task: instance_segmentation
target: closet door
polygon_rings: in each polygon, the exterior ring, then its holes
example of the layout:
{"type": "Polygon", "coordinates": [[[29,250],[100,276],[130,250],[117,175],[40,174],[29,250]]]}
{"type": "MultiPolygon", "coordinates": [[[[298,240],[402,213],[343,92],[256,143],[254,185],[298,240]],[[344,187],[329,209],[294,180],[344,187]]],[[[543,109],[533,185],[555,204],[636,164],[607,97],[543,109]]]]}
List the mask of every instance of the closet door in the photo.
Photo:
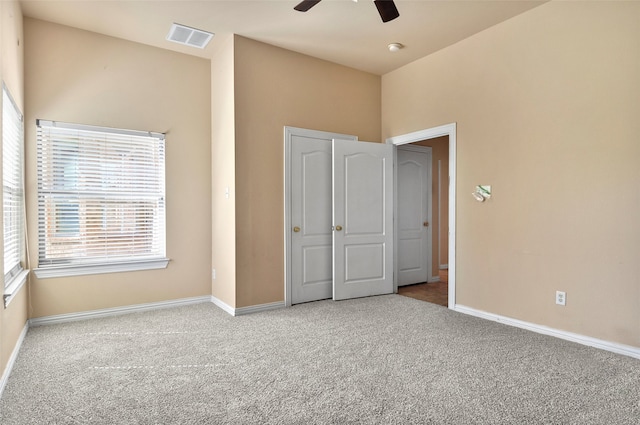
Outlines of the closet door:
{"type": "Polygon", "coordinates": [[[332,298],[333,279],[332,184],[332,139],[337,138],[347,140],[357,140],[356,136],[292,127],[285,127],[285,298],[288,304],[293,304],[332,298]]]}
{"type": "Polygon", "coordinates": [[[393,293],[393,146],[379,143],[356,142],[334,139],[332,148],[333,164],[333,299],[337,300],[393,293]]]}
{"type": "Polygon", "coordinates": [[[332,212],[331,173],[332,163],[330,139],[294,136],[291,148],[291,195],[292,199],[291,212],[291,270],[292,276],[291,295],[293,304],[332,298],[332,259],[333,255],[332,236],[332,212]]]}

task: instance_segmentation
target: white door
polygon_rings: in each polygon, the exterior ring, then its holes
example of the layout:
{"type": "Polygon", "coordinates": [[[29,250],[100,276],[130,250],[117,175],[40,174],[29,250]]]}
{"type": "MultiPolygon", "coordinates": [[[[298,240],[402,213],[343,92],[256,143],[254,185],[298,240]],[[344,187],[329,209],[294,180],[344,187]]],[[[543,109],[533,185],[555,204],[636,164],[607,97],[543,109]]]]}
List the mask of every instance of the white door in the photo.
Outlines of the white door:
{"type": "Polygon", "coordinates": [[[333,298],[337,300],[392,293],[394,289],[393,284],[393,146],[387,144],[333,140],[333,224],[335,228],[333,238],[333,298]]]}
{"type": "Polygon", "coordinates": [[[307,140],[294,140],[292,144],[292,179],[291,183],[292,197],[298,201],[291,205],[292,227],[292,274],[295,283],[292,287],[292,303],[299,303],[329,298],[332,296],[332,259],[331,202],[331,141],[316,139],[307,140]]]}
{"type": "Polygon", "coordinates": [[[287,263],[286,293],[290,304],[294,304],[331,298],[333,278],[332,267],[333,258],[332,231],[332,163],[331,140],[336,137],[357,139],[353,136],[290,127],[285,128],[285,150],[288,156],[286,172],[286,190],[288,213],[285,218],[286,225],[287,251],[286,255],[287,263]]]}
{"type": "Polygon", "coordinates": [[[431,229],[430,225],[431,215],[430,205],[431,201],[431,148],[407,146],[409,147],[398,147],[397,152],[397,216],[398,245],[397,249],[398,257],[398,286],[427,282],[431,274],[431,229]]]}

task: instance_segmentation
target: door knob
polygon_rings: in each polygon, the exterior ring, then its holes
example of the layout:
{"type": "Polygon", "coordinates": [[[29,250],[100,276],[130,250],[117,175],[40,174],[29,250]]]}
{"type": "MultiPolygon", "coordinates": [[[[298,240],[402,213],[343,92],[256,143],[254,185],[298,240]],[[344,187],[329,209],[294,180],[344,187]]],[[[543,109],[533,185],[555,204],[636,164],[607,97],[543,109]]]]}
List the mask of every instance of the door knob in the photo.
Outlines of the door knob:
{"type": "Polygon", "coordinates": [[[423,222],[423,226],[426,227],[430,226],[429,225],[429,223],[430,222],[427,221],[423,222]]]}
{"type": "Polygon", "coordinates": [[[299,228],[301,227],[295,226],[293,229],[294,232],[300,232],[301,229],[299,228]]]}
{"type": "Polygon", "coordinates": [[[342,230],[342,226],[339,225],[334,228],[338,231],[341,231],[342,230]]]}

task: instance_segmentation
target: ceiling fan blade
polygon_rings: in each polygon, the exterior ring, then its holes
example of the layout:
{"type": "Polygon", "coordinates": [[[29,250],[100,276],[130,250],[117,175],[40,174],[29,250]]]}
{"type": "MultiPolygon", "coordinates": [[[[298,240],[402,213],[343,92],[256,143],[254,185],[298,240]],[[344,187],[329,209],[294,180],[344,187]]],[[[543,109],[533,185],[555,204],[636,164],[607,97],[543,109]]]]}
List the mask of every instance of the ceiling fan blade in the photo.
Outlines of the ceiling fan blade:
{"type": "Polygon", "coordinates": [[[393,0],[373,0],[377,8],[381,18],[383,22],[388,22],[398,17],[399,17],[399,13],[395,5],[393,0]]]}
{"type": "Polygon", "coordinates": [[[294,7],[294,10],[305,12],[312,8],[314,6],[322,0],[303,0],[303,1],[294,7]]]}

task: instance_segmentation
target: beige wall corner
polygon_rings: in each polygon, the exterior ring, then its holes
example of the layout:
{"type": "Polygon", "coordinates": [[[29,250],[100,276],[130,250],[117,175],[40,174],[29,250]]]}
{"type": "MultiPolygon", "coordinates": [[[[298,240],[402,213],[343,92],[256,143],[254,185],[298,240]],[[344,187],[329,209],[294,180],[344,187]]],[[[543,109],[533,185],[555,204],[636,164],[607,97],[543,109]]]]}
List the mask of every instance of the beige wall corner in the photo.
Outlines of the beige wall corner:
{"type": "Polygon", "coordinates": [[[640,2],[550,2],[382,77],[382,137],[390,137],[457,121],[457,207],[456,302],[480,310],[601,339],[640,347],[640,225],[637,218],[640,214],[640,123],[639,119],[640,71],[640,2]],[[493,197],[481,205],[469,195],[477,184],[492,184],[493,197]],[[555,290],[567,291],[567,303],[564,308],[555,304],[555,290]]]}
{"type": "Polygon", "coordinates": [[[380,77],[241,37],[235,36],[236,196],[237,308],[280,301],[284,300],[284,162],[284,126],[289,126],[357,135],[362,140],[380,142],[380,77]]]}
{"type": "Polygon", "coordinates": [[[172,259],[167,269],[38,280],[33,277],[31,288],[32,317],[37,317],[206,295],[211,294],[211,61],[37,20],[25,19],[25,67],[28,71],[25,80],[26,126],[27,211],[32,265],[37,266],[37,196],[35,120],[41,119],[166,133],[166,192],[167,256],[172,259]]]}
{"type": "Polygon", "coordinates": [[[212,209],[212,266],[215,271],[215,279],[212,272],[212,295],[232,307],[236,307],[236,238],[235,135],[235,101],[234,78],[234,38],[229,36],[211,61],[212,97],[212,147],[211,151],[212,209]]]}

